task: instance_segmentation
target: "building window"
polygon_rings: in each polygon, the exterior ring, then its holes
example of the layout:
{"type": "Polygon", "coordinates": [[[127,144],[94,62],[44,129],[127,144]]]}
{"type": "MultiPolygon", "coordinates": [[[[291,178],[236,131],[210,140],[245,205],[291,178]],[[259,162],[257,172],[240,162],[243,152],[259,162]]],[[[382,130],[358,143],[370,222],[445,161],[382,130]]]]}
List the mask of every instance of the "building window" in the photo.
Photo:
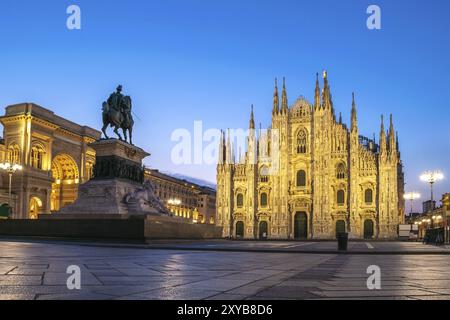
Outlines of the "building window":
{"type": "Polygon", "coordinates": [[[365,203],[368,204],[372,204],[373,202],[373,193],[372,189],[366,189],[365,192],[365,203]]]}
{"type": "Polygon", "coordinates": [[[13,144],[9,146],[8,151],[8,162],[12,164],[19,164],[20,162],[20,149],[18,145],[17,144],[13,144]]]}
{"type": "Polygon", "coordinates": [[[306,172],[304,170],[301,170],[297,171],[297,180],[296,178],[297,183],[297,187],[305,187],[306,185],[306,172]]]}
{"type": "Polygon", "coordinates": [[[269,180],[269,169],[266,167],[262,167],[260,170],[260,182],[265,183],[267,183],[269,180]]]}
{"type": "Polygon", "coordinates": [[[343,163],[339,163],[337,166],[336,171],[336,175],[337,179],[345,179],[346,177],[346,168],[344,164],[343,163]]]}
{"type": "Polygon", "coordinates": [[[268,198],[267,193],[262,193],[260,196],[260,203],[261,207],[267,207],[268,203],[268,198]]]}
{"type": "Polygon", "coordinates": [[[297,136],[297,153],[299,154],[303,154],[307,152],[307,138],[306,133],[304,130],[300,130],[297,136]]]}
{"type": "Polygon", "coordinates": [[[33,146],[31,152],[31,163],[32,167],[39,169],[42,169],[43,167],[43,162],[44,150],[39,146],[33,146]]]}
{"type": "MultiPolygon", "coordinates": [[[[92,179],[94,174],[93,175],[94,169],[93,171],[94,167],[94,162],[88,161],[86,164],[86,177],[88,180],[92,179]]],[[[156,190],[156,187],[155,188],[156,190]]]]}
{"type": "Polygon", "coordinates": [[[243,207],[244,199],[243,195],[244,194],[240,193],[238,195],[237,193],[237,197],[236,201],[237,205],[238,208],[242,208],[243,207]]]}
{"type": "Polygon", "coordinates": [[[345,194],[344,190],[338,190],[337,193],[337,204],[340,205],[344,205],[345,201],[345,194]]]}

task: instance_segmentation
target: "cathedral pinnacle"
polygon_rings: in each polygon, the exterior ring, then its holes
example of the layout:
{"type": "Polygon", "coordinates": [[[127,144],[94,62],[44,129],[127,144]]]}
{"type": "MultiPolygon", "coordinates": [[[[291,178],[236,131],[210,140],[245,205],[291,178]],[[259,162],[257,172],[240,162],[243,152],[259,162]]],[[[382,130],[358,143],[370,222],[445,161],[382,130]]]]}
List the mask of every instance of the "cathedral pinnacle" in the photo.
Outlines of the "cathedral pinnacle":
{"type": "Polygon", "coordinates": [[[314,106],[316,110],[319,108],[320,108],[320,92],[319,77],[319,73],[316,73],[316,79],[315,96],[315,101],[314,106]]]}
{"type": "Polygon", "coordinates": [[[328,83],[328,76],[327,71],[323,71],[324,86],[322,94],[322,104],[325,110],[326,109],[330,109],[332,108],[331,101],[330,89],[328,83]]]}
{"type": "Polygon", "coordinates": [[[273,112],[272,110],[273,115],[278,114],[279,112],[279,100],[278,91],[277,78],[275,78],[275,86],[273,100],[273,112]]]}
{"type": "Polygon", "coordinates": [[[283,81],[282,98],[282,107],[281,109],[282,113],[287,113],[288,111],[288,103],[286,89],[285,79],[283,76],[283,81]]]}
{"type": "Polygon", "coordinates": [[[353,132],[356,128],[357,130],[357,116],[356,105],[355,98],[355,94],[353,91],[352,96],[352,102],[351,119],[351,129],[353,132]]]}
{"type": "Polygon", "coordinates": [[[251,108],[251,112],[249,124],[249,128],[254,130],[255,129],[254,114],[253,108],[254,108],[252,103],[251,108]]]}

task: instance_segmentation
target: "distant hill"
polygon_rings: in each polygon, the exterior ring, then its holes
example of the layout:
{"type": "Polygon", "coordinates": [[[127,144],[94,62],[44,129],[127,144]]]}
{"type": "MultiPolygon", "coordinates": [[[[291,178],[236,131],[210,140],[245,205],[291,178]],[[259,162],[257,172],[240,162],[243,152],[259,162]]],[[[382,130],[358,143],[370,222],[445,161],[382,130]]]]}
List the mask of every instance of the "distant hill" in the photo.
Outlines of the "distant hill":
{"type": "Polygon", "coordinates": [[[213,189],[216,190],[217,185],[213,183],[205,180],[188,176],[182,174],[169,172],[165,171],[160,171],[163,173],[169,175],[178,179],[185,180],[201,186],[205,186],[213,189]]]}

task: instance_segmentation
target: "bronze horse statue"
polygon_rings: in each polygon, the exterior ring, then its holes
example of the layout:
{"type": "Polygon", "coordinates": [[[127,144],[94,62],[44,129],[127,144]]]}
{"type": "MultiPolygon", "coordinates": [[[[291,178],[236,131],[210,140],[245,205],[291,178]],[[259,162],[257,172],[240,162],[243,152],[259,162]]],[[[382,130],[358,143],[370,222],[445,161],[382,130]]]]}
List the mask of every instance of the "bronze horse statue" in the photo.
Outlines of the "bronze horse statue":
{"type": "Polygon", "coordinates": [[[102,131],[106,139],[110,139],[106,133],[107,126],[114,127],[113,130],[121,141],[128,142],[127,131],[129,132],[129,143],[132,144],[132,130],[134,125],[134,121],[131,114],[132,101],[130,96],[124,96],[121,102],[120,110],[110,106],[107,102],[103,102],[102,111],[103,124],[102,131]],[[118,130],[120,127],[123,131],[124,139],[123,139],[118,130]]]}

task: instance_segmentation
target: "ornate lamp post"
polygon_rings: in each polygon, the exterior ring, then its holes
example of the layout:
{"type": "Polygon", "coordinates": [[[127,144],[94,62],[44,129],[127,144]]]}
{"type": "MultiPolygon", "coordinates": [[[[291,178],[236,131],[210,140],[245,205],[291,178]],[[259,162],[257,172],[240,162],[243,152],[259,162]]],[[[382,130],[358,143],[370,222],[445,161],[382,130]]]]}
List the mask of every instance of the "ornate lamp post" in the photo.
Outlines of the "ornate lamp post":
{"type": "Polygon", "coordinates": [[[412,218],[413,208],[413,206],[414,200],[419,199],[421,197],[420,193],[416,192],[408,192],[404,194],[404,199],[406,200],[410,200],[411,205],[410,218],[412,218]]]}
{"type": "Polygon", "coordinates": [[[12,207],[12,200],[11,196],[12,182],[12,178],[13,174],[17,171],[21,171],[23,168],[22,166],[18,164],[4,163],[0,163],[0,168],[6,171],[8,171],[7,172],[9,176],[9,202],[8,204],[11,209],[12,207]]]}
{"type": "Polygon", "coordinates": [[[437,171],[428,171],[423,173],[420,177],[421,180],[430,184],[431,196],[431,203],[432,211],[434,208],[433,187],[434,183],[435,183],[443,179],[445,177],[444,176],[441,172],[436,170],[437,171]]]}

